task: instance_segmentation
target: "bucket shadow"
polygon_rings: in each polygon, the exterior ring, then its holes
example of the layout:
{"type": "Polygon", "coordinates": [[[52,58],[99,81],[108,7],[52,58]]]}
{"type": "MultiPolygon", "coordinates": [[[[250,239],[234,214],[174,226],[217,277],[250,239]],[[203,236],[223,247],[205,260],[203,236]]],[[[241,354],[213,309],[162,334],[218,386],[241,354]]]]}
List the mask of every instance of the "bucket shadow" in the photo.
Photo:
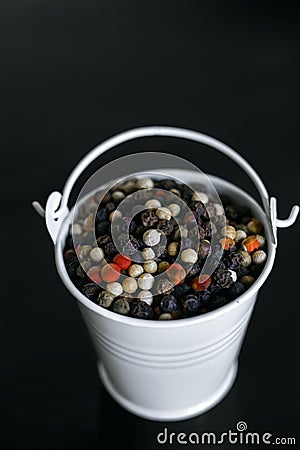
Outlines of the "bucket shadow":
{"type": "MultiPolygon", "coordinates": [[[[157,440],[157,435],[167,429],[168,440],[166,446],[170,445],[169,439],[170,433],[187,433],[185,434],[196,433],[213,432],[220,435],[230,429],[235,429],[237,422],[243,418],[243,409],[241,406],[241,398],[239,394],[239,386],[237,381],[232,389],[220,403],[208,412],[193,418],[187,420],[175,422],[162,422],[147,420],[134,415],[124,409],[115,401],[101,383],[98,416],[98,442],[104,448],[108,448],[115,445],[121,445],[122,449],[137,450],[150,450],[162,447],[157,440]]],[[[170,448],[176,449],[182,448],[182,444],[178,444],[175,437],[170,448]]],[[[222,448],[227,447],[223,444],[222,448]]]]}

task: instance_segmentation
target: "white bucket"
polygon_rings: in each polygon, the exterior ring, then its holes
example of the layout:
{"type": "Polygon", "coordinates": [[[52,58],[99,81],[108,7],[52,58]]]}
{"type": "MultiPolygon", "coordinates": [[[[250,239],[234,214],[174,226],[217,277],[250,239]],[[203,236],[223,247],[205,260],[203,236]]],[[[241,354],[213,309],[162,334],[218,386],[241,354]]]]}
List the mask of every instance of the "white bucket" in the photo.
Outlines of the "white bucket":
{"type": "MultiPolygon", "coordinates": [[[[117,402],[130,411],[145,418],[164,421],[185,419],[203,413],[218,403],[231,388],[237,373],[239,353],[255,303],[259,289],[265,281],[273,266],[276,250],[276,227],[290,226],[296,219],[300,207],[294,206],[288,219],[284,221],[276,219],[276,198],[270,199],[262,182],[248,163],[229,147],[214,139],[197,132],[168,127],[148,127],[128,131],[106,141],[87,155],[70,175],[62,195],[56,192],[51,194],[46,205],[45,216],[48,229],[55,244],[55,250],[57,269],[64,284],[77,300],[96,350],[99,375],[107,389],[117,402]],[[67,209],[68,198],[74,183],[79,175],[95,157],[118,144],[134,138],[155,135],[186,138],[207,144],[233,158],[248,174],[255,184],[262,198],[264,209],[252,198],[242,190],[230,183],[217,177],[210,177],[219,194],[226,194],[239,204],[249,206],[257,218],[263,223],[268,247],[268,259],[260,276],[248,290],[234,301],[214,311],[195,317],[171,321],[147,321],[119,315],[103,308],[90,301],[77,289],[68,276],[63,259],[63,248],[73,215],[67,209]]],[[[183,170],[170,170],[167,172],[190,184],[197,183],[198,172],[183,170]]],[[[43,209],[35,201],[34,206],[43,215],[43,209]]]]}

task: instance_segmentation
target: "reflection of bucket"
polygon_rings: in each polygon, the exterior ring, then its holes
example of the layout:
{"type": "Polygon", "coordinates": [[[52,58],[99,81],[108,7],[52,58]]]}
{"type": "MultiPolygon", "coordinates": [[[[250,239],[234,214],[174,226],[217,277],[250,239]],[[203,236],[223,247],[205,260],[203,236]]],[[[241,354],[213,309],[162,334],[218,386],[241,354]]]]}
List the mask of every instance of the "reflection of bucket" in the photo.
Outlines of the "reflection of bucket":
{"type": "MultiPolygon", "coordinates": [[[[295,221],[299,208],[293,208],[290,218],[285,221],[276,219],[276,203],[273,197],[269,203],[268,195],[263,184],[251,167],[237,154],[222,143],[199,133],[167,127],[148,127],[123,133],[103,143],[88,155],[72,173],[65,187],[63,197],[57,191],[49,197],[45,212],[46,222],[50,233],[55,243],[56,261],[58,271],[65,285],[78,301],[79,306],[95,346],[100,377],[108,390],[119,403],[132,412],[144,417],[156,420],[177,420],[190,417],[206,411],[219,402],[230,389],[235,379],[239,352],[256,299],[259,289],[266,279],[272,268],[274,262],[276,249],[276,226],[289,226],[295,221]],[[207,144],[230,156],[245,170],[255,183],[262,197],[265,211],[248,195],[240,189],[228,182],[216,177],[210,177],[219,194],[226,194],[238,204],[249,206],[257,218],[263,223],[268,246],[268,259],[262,273],[253,285],[240,297],[225,306],[201,316],[174,321],[148,321],[122,316],[100,307],[90,301],[78,291],[69,278],[64,265],[63,256],[63,247],[72,218],[66,206],[72,186],[83,169],[98,155],[120,143],[133,138],[153,135],[160,135],[182,137],[207,144]]],[[[197,172],[176,170],[167,172],[191,184],[197,183],[197,172]]],[[[42,208],[35,203],[36,208],[42,214],[42,208]]]]}

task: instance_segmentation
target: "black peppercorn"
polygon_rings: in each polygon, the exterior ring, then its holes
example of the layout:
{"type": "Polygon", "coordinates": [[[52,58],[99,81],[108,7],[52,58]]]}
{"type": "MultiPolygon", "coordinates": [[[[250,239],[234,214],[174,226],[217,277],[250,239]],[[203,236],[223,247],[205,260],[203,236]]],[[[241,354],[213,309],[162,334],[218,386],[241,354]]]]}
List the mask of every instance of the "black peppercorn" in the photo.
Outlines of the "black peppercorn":
{"type": "Polygon", "coordinates": [[[157,225],[157,229],[161,230],[165,235],[170,235],[172,232],[174,227],[171,221],[163,219],[160,219],[157,225]]]}
{"type": "Polygon", "coordinates": [[[148,211],[144,211],[141,215],[141,220],[144,227],[152,227],[158,222],[158,218],[152,210],[146,210],[148,211]]]}
{"type": "Polygon", "coordinates": [[[214,284],[218,285],[223,288],[230,288],[233,282],[231,273],[229,270],[225,270],[219,269],[215,271],[213,275],[213,280],[214,284]]]}
{"type": "Polygon", "coordinates": [[[109,214],[107,209],[103,207],[99,207],[96,214],[95,218],[96,222],[100,222],[107,221],[108,217],[109,214]]]}
{"type": "Polygon", "coordinates": [[[199,297],[193,294],[188,294],[183,297],[182,302],[182,309],[184,313],[188,316],[192,316],[198,314],[201,308],[201,305],[199,297]]]}
{"type": "Polygon", "coordinates": [[[164,295],[161,300],[160,302],[160,306],[161,312],[166,313],[170,313],[177,309],[177,301],[174,295],[164,295]]]}
{"type": "Polygon", "coordinates": [[[130,304],[131,315],[134,317],[141,319],[153,319],[154,313],[153,314],[153,309],[147,303],[143,301],[135,301],[130,304]]]}
{"type": "Polygon", "coordinates": [[[92,300],[97,297],[100,291],[100,287],[96,284],[92,282],[84,284],[83,285],[81,288],[81,291],[83,295],[85,295],[88,299],[92,300]]]}

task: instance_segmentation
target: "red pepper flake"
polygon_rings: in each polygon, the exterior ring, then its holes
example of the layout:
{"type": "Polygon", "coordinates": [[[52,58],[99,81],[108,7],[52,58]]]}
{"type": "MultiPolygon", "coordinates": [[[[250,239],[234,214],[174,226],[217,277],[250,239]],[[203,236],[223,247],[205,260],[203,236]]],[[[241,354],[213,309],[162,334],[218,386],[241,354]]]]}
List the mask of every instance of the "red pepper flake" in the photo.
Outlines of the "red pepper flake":
{"type": "Polygon", "coordinates": [[[211,283],[211,279],[209,275],[203,274],[199,276],[196,276],[192,281],[191,286],[194,290],[199,291],[203,291],[207,289],[210,285],[211,283]]]}
{"type": "Polygon", "coordinates": [[[102,278],[105,282],[109,283],[117,281],[120,277],[121,268],[116,264],[112,263],[106,265],[102,268],[101,273],[102,278]]]}
{"type": "Polygon", "coordinates": [[[130,266],[131,262],[131,260],[127,257],[126,257],[121,254],[118,254],[114,257],[113,262],[116,264],[123,270],[125,270],[130,266]]]}

